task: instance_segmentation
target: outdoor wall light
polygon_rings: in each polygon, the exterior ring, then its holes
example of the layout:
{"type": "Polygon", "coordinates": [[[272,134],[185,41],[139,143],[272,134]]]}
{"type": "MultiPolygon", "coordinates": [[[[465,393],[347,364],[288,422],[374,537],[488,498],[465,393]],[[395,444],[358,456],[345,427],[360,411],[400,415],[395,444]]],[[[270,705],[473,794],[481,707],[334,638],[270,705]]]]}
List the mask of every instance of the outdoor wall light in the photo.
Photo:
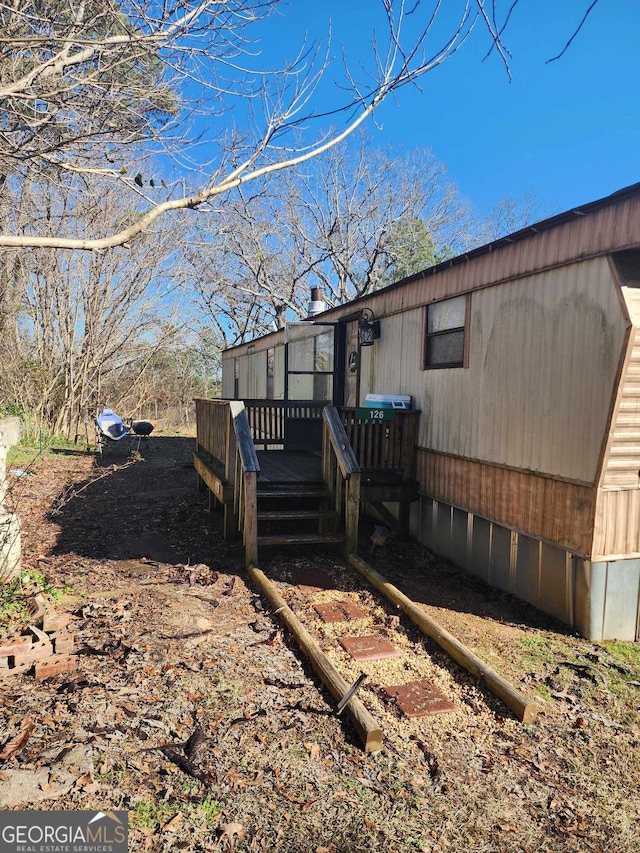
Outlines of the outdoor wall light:
{"type": "Polygon", "coordinates": [[[380,321],[375,319],[375,314],[369,309],[365,307],[362,311],[358,327],[358,342],[361,347],[373,345],[374,341],[380,337],[380,321]]]}

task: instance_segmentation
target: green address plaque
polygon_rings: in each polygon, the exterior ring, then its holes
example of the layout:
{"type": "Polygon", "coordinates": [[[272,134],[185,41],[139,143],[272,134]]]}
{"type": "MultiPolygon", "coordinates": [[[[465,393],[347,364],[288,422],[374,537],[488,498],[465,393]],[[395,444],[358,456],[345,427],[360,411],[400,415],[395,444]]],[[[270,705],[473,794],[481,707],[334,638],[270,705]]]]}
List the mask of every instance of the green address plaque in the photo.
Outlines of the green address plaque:
{"type": "Polygon", "coordinates": [[[358,407],[356,410],[356,418],[362,420],[375,423],[385,421],[389,421],[394,420],[396,415],[395,410],[387,408],[372,408],[358,407]]]}

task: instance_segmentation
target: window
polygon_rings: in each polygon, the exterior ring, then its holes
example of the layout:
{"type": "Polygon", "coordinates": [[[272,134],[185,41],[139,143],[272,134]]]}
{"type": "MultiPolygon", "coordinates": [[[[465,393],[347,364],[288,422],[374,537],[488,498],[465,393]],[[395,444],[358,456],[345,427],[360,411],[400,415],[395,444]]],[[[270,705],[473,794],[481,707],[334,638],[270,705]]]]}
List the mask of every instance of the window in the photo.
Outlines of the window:
{"type": "Polygon", "coordinates": [[[424,369],[441,368],[463,367],[465,362],[465,343],[468,299],[466,294],[428,305],[426,311],[426,327],[424,357],[424,369]]]}

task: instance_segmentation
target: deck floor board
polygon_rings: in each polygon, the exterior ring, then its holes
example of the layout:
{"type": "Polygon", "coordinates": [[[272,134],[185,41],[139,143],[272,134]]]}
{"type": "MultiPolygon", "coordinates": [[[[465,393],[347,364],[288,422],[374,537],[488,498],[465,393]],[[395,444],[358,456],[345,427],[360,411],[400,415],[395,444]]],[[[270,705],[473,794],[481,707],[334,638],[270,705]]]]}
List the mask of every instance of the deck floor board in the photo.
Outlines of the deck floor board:
{"type": "Polygon", "coordinates": [[[297,451],[256,451],[260,466],[259,483],[287,483],[318,482],[322,481],[321,458],[319,454],[297,451]]]}

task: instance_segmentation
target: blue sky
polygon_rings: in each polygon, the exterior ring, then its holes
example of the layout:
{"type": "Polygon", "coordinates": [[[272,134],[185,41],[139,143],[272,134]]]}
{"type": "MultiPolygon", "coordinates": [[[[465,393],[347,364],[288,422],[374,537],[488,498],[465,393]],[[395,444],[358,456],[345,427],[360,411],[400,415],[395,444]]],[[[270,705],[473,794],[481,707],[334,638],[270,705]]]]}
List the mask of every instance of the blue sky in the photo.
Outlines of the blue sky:
{"type": "MultiPolygon", "coordinates": [[[[489,44],[486,33],[479,30],[454,58],[422,79],[422,93],[409,86],[379,110],[374,140],[401,148],[428,147],[444,162],[463,196],[481,212],[502,198],[534,193],[544,210],[555,213],[593,200],[640,180],[639,156],[640,150],[640,2],[636,0],[600,0],[563,58],[549,64],[545,62],[562,49],[580,21],[591,0],[521,0],[503,37],[512,54],[510,81],[496,54],[482,63],[489,44]]],[[[353,61],[370,58],[370,34],[378,19],[376,0],[290,0],[268,24],[272,35],[262,55],[270,61],[288,45],[290,53],[305,35],[325,38],[330,17],[333,29],[332,44],[337,66],[329,77],[339,74],[341,44],[353,61]]],[[[445,11],[436,38],[450,32],[453,18],[446,18],[462,5],[454,0],[444,0],[445,11]]],[[[319,93],[323,107],[336,102],[338,94],[328,78],[319,93]]]]}

